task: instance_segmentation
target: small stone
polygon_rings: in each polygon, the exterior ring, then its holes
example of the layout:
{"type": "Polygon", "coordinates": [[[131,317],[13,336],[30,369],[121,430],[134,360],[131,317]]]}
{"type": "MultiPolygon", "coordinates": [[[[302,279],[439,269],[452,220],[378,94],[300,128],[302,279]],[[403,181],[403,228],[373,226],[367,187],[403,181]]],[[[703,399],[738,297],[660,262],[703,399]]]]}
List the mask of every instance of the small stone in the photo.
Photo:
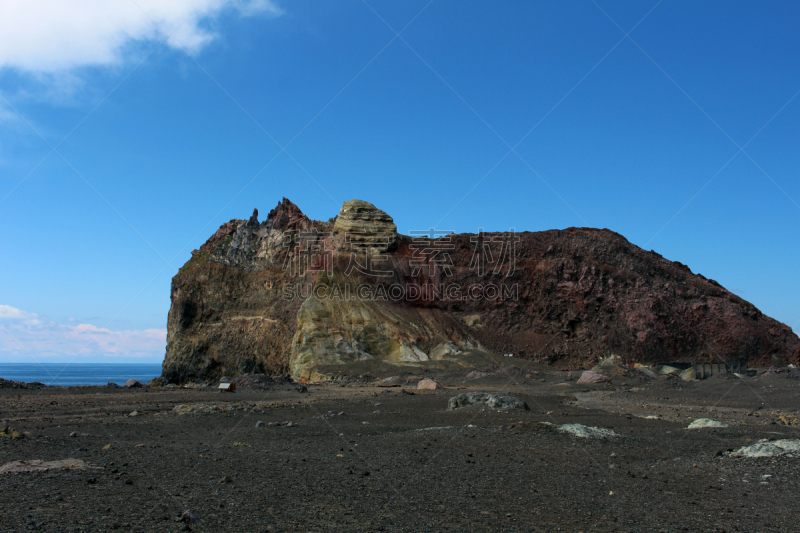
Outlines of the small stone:
{"type": "Polygon", "coordinates": [[[289,427],[294,427],[295,425],[292,421],[288,421],[290,422],[287,422],[286,426],[289,427]]]}
{"type": "Polygon", "coordinates": [[[606,382],[611,380],[607,376],[591,371],[584,371],[581,375],[577,382],[579,384],[590,384],[601,383],[606,382]]]}
{"type": "Polygon", "coordinates": [[[179,521],[186,522],[191,522],[196,523],[200,521],[199,516],[194,511],[190,510],[185,510],[179,518],[179,521]]]}
{"type": "Polygon", "coordinates": [[[255,427],[257,428],[266,426],[264,425],[266,424],[262,421],[260,420],[256,422],[255,427]]]}
{"type": "Polygon", "coordinates": [[[134,417],[139,415],[139,412],[135,410],[128,414],[129,417],[134,417]]]}
{"type": "Polygon", "coordinates": [[[71,432],[69,436],[72,437],[78,437],[78,432],[74,431],[72,432],[71,432]]]}
{"type": "Polygon", "coordinates": [[[443,387],[439,383],[429,378],[426,378],[419,381],[417,387],[418,390],[433,390],[440,389],[443,387]]]}
{"type": "Polygon", "coordinates": [[[229,483],[233,482],[233,478],[227,474],[220,479],[219,483],[226,484],[224,483],[229,483]]]}

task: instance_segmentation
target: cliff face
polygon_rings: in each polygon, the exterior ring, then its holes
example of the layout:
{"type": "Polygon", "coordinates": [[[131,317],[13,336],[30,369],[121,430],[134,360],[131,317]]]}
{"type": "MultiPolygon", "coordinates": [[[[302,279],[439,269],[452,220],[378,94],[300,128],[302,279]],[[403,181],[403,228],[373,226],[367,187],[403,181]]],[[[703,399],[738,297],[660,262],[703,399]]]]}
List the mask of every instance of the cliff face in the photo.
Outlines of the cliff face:
{"type": "Polygon", "coordinates": [[[425,360],[452,359],[476,350],[506,353],[565,366],[586,365],[613,353],[631,362],[748,360],[752,364],[799,362],[800,341],[790,328],[760,313],[754,306],[684,266],[638,248],[613,231],[584,228],[510,234],[493,233],[414,237],[398,235],[391,217],[364,201],[346,202],[333,224],[310,220],[286,198],[259,224],[256,211],[250,220],[233,220],[221,226],[173,279],[163,376],[170,381],[209,379],[246,372],[290,372],[295,379],[318,379],[325,367],[375,359],[397,364],[416,364],[425,360]]]}

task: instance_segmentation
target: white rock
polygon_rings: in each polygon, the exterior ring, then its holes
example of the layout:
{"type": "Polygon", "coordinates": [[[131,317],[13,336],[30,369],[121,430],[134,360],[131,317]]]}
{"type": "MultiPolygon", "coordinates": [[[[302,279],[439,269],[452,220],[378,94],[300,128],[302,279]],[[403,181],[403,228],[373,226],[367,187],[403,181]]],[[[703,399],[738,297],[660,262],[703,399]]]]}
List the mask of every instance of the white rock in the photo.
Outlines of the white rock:
{"type": "Polygon", "coordinates": [[[576,424],[566,424],[558,427],[558,431],[571,434],[571,435],[582,438],[610,438],[619,437],[620,435],[609,429],[586,426],[585,425],[574,423],[576,424]]]}
{"type": "Polygon", "coordinates": [[[690,423],[687,429],[712,428],[723,428],[728,427],[728,425],[718,421],[706,418],[697,419],[690,423]]]}
{"type": "Polygon", "coordinates": [[[746,457],[771,457],[793,453],[800,452],[800,439],[781,439],[773,441],[762,440],[752,445],[743,447],[736,451],[732,452],[732,455],[740,455],[746,457]]]}

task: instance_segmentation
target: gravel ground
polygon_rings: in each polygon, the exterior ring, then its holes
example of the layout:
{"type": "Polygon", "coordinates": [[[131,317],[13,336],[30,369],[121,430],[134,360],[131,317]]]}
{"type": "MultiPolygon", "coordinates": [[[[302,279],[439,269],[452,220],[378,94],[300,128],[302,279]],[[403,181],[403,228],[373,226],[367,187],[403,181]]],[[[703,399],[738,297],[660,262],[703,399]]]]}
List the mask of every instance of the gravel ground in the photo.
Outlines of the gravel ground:
{"type": "Polygon", "coordinates": [[[0,389],[0,417],[23,438],[0,437],[0,466],[14,461],[80,459],[92,467],[0,474],[0,531],[332,531],[600,531],[665,531],[800,531],[800,522],[791,506],[798,493],[800,457],[737,458],[735,450],[763,439],[800,438],[796,422],[800,381],[778,377],[714,378],[701,382],[661,381],[578,385],[559,372],[544,373],[464,381],[433,391],[415,391],[415,387],[309,386],[304,394],[287,385],[222,395],[212,390],[81,388],[0,389]],[[477,405],[447,412],[448,398],[467,391],[503,392],[523,399],[531,410],[499,411],[477,405]],[[582,438],[557,430],[564,423],[611,429],[619,437],[582,438]],[[727,428],[685,429],[693,418],[711,418],[728,424],[727,428]]]}

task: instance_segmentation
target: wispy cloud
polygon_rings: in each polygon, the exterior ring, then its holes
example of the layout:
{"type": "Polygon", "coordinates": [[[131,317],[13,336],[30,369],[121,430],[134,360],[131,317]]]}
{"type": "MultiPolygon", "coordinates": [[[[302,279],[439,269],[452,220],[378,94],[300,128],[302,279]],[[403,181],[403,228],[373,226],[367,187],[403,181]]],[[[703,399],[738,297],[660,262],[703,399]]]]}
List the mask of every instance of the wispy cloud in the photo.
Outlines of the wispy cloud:
{"type": "Polygon", "coordinates": [[[163,358],[166,344],[166,329],[126,330],[113,330],[97,327],[91,324],[63,325],[42,316],[6,305],[0,305],[0,359],[20,361],[28,360],[32,357],[36,360],[53,360],[68,361],[77,356],[76,361],[104,359],[139,358],[155,360],[163,358]]]}
{"type": "Polygon", "coordinates": [[[114,1],[102,0],[0,0],[0,67],[41,74],[61,72],[79,67],[112,65],[125,60],[125,50],[138,42],[164,39],[161,29],[168,33],[175,31],[168,42],[170,46],[180,46],[191,52],[199,51],[216,37],[208,22],[227,11],[234,11],[243,16],[279,16],[283,11],[271,0],[127,0],[114,1]]]}

